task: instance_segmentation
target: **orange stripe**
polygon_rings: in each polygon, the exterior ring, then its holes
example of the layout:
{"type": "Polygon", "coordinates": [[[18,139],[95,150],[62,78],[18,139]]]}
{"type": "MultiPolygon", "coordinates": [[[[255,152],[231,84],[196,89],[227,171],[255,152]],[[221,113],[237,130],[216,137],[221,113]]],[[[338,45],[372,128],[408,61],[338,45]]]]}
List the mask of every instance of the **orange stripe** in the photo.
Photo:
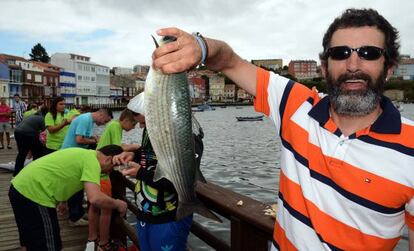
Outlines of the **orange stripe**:
{"type": "Polygon", "coordinates": [[[329,118],[329,120],[325,123],[324,128],[325,128],[331,132],[334,133],[338,128],[337,126],[332,119],[333,118],[329,118]]]}
{"type": "Polygon", "coordinates": [[[300,186],[292,181],[281,171],[280,174],[279,189],[280,193],[282,193],[285,200],[288,201],[289,205],[297,211],[306,217],[309,218],[308,212],[306,206],[306,202],[304,197],[300,186]]]}
{"type": "Polygon", "coordinates": [[[256,85],[256,95],[254,99],[254,103],[255,111],[264,113],[268,117],[270,113],[270,110],[268,102],[268,89],[270,73],[262,68],[258,67],[256,72],[257,76],[256,85]]]}
{"type": "Polygon", "coordinates": [[[308,152],[313,153],[308,155],[309,168],[333,180],[337,185],[350,192],[368,200],[387,207],[398,208],[408,202],[414,195],[414,189],[410,187],[385,178],[363,170],[357,167],[351,165],[343,161],[323,155],[320,148],[310,143],[308,145],[308,152]]]}
{"type": "Polygon", "coordinates": [[[309,89],[306,86],[296,83],[295,82],[288,97],[285,109],[283,112],[283,118],[282,125],[287,123],[290,121],[291,117],[304,102],[310,97],[314,96],[314,93],[309,89]]]}
{"type": "Polygon", "coordinates": [[[401,133],[396,135],[397,134],[383,134],[372,132],[369,133],[369,136],[373,137],[373,138],[387,142],[393,143],[397,143],[403,145],[407,147],[414,148],[414,141],[412,140],[414,137],[414,127],[410,125],[404,124],[402,124],[401,131],[401,133]]]}
{"type": "Polygon", "coordinates": [[[412,230],[414,230],[414,216],[413,216],[407,212],[405,212],[405,221],[408,227],[412,230]]]}
{"type": "Polygon", "coordinates": [[[280,182],[281,186],[280,190],[284,197],[284,200],[294,209],[310,219],[316,232],[321,235],[324,241],[342,249],[349,250],[367,250],[367,246],[371,250],[391,250],[398,242],[399,238],[385,239],[363,233],[358,230],[347,225],[341,222],[321,211],[310,201],[305,199],[301,191],[301,187],[287,178],[287,177],[282,174],[280,182]]]}
{"type": "Polygon", "coordinates": [[[387,207],[398,208],[409,201],[414,195],[414,190],[413,188],[360,169],[345,162],[328,156],[324,156],[320,148],[308,142],[308,132],[292,121],[288,121],[283,126],[289,129],[282,130],[282,138],[291,144],[295,151],[309,161],[309,168],[331,179],[342,188],[350,192],[368,200],[387,207]]]}
{"type": "Polygon", "coordinates": [[[273,235],[274,240],[278,243],[280,250],[286,251],[284,250],[292,251],[290,250],[294,251],[298,250],[290,241],[286,236],[285,232],[278,223],[276,220],[275,225],[273,235]]]}

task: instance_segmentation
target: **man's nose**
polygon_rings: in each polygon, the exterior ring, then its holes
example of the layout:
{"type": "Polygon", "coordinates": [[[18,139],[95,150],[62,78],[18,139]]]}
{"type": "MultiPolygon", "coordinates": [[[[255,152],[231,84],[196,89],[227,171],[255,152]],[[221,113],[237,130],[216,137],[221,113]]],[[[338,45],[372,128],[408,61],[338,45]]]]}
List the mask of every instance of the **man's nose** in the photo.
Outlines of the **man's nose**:
{"type": "Polygon", "coordinates": [[[359,70],[361,66],[362,60],[358,55],[356,51],[352,51],[350,57],[346,59],[346,62],[347,70],[351,72],[355,72],[359,70]]]}

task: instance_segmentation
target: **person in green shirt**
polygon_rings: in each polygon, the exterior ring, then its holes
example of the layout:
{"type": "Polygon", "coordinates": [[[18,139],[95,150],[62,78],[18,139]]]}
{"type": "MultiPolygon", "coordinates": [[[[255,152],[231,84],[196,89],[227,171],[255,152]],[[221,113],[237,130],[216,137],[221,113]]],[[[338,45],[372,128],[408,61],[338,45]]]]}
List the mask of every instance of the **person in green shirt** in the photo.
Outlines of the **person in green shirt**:
{"type": "Polygon", "coordinates": [[[36,103],[33,103],[29,104],[29,105],[27,109],[23,114],[23,118],[25,118],[37,112],[38,111],[38,107],[36,103]]]}
{"type": "Polygon", "coordinates": [[[78,191],[84,188],[90,203],[98,208],[117,209],[124,216],[127,206],[125,202],[120,200],[116,200],[102,193],[99,188],[100,174],[103,173],[109,174],[113,169],[113,156],[123,152],[122,148],[117,145],[108,145],[98,150],[91,150],[80,148],[70,148],[57,151],[36,160],[27,165],[16,177],[12,179],[9,193],[9,197],[13,210],[19,233],[20,243],[23,249],[32,250],[61,250],[62,246],[56,208],[59,202],[65,201],[78,191]]]}
{"type": "Polygon", "coordinates": [[[78,106],[75,106],[75,107],[69,110],[68,111],[66,115],[67,118],[70,119],[71,119],[81,114],[80,110],[78,106]]]}
{"type": "MultiPolygon", "coordinates": [[[[88,212],[89,228],[88,240],[85,251],[96,250],[96,243],[103,250],[109,250],[112,248],[109,235],[112,210],[108,209],[100,209],[93,205],[90,205],[88,212]],[[99,243],[97,243],[98,236],[98,227],[99,229],[99,243]]],[[[122,146],[123,150],[127,149],[129,152],[139,148],[139,145],[130,144],[122,144],[122,138],[123,130],[129,131],[136,127],[137,122],[135,119],[135,115],[131,110],[126,109],[122,111],[119,120],[113,120],[107,124],[97,144],[97,150],[108,145],[117,145],[122,146]]],[[[112,187],[110,179],[107,174],[102,173],[100,182],[101,186],[101,191],[107,195],[112,197],[112,187]]]]}
{"type": "Polygon", "coordinates": [[[69,119],[65,116],[64,112],[65,108],[64,98],[58,97],[53,100],[50,108],[50,112],[46,114],[45,119],[45,123],[47,130],[46,144],[46,148],[47,153],[51,153],[60,149],[65,137],[68,127],[68,126],[73,118],[69,119]]]}

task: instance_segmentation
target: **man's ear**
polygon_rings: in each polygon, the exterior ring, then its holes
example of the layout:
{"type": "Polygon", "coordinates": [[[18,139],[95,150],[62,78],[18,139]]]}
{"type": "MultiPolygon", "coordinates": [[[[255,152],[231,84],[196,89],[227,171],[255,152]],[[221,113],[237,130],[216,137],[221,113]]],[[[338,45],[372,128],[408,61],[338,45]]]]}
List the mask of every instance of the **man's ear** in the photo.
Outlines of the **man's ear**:
{"type": "Polygon", "coordinates": [[[392,66],[387,69],[386,81],[388,81],[393,74],[394,72],[395,66],[392,66]]]}

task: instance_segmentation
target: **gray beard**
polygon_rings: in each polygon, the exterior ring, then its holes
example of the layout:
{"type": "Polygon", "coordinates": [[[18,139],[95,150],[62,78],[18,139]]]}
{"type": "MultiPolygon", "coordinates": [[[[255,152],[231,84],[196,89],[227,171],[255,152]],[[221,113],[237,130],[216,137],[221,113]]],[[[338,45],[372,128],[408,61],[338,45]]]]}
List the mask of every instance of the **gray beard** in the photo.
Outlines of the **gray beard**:
{"type": "Polygon", "coordinates": [[[358,117],[367,115],[373,112],[378,105],[381,99],[382,95],[377,93],[373,90],[369,89],[363,93],[359,92],[349,92],[345,94],[340,93],[341,91],[339,87],[334,88],[334,93],[329,95],[331,104],[335,112],[341,115],[358,117]]]}
{"type": "Polygon", "coordinates": [[[353,74],[344,74],[334,81],[328,72],[327,81],[328,92],[331,105],[335,112],[340,115],[358,117],[367,115],[373,112],[379,104],[382,97],[385,82],[386,70],[384,70],[377,79],[373,79],[368,75],[363,73],[353,74]],[[354,78],[355,79],[363,79],[367,81],[367,90],[342,91],[340,86],[345,80],[354,78]]]}

